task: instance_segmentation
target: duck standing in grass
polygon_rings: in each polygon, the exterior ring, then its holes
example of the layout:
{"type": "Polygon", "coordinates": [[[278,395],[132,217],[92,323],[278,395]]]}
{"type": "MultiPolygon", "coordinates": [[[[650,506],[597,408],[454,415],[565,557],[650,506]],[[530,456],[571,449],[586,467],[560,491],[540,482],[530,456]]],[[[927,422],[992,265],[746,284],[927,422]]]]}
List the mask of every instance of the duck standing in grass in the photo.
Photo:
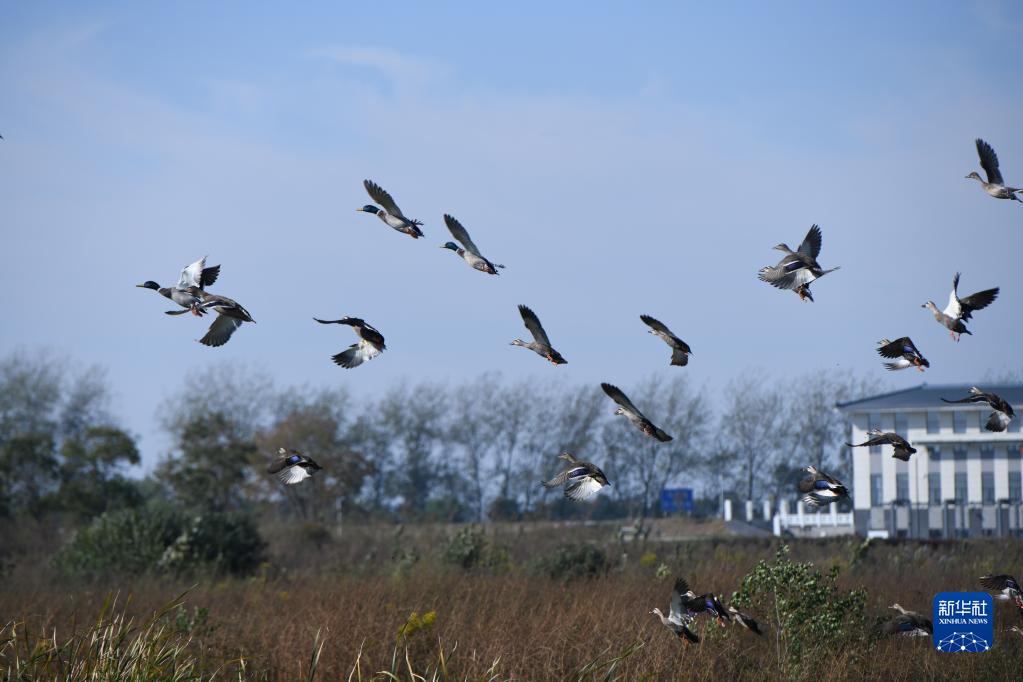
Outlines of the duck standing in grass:
{"type": "Polygon", "coordinates": [[[1014,417],[1014,411],[1011,405],[997,394],[984,392],[979,387],[970,387],[970,395],[962,399],[952,400],[941,398],[943,402],[952,404],[961,403],[986,403],[994,410],[988,419],[985,426],[986,430],[994,432],[1004,432],[1014,417]]]}
{"type": "Polygon", "coordinates": [[[568,363],[559,352],[553,348],[547,334],[535,313],[529,307],[519,304],[518,308],[524,324],[533,337],[533,342],[526,342],[517,338],[512,341],[511,345],[528,348],[555,365],[568,363]]]}
{"type": "Polygon", "coordinates": [[[675,335],[668,327],[656,319],[648,315],[642,314],[639,319],[651,328],[647,332],[653,334],[664,341],[672,350],[670,365],[675,366],[685,366],[688,362],[689,356],[692,352],[688,344],[675,335]]]}
{"type": "Polygon", "coordinates": [[[383,209],[371,204],[355,209],[360,212],[366,212],[377,216],[387,225],[400,232],[408,235],[415,239],[424,236],[420,228],[423,223],[417,220],[406,218],[389,193],[369,179],[363,181],[367,192],[374,201],[380,204],[383,209]]]}
{"type": "Polygon", "coordinates": [[[898,611],[897,615],[882,624],[881,629],[885,634],[893,635],[897,634],[910,637],[929,636],[933,635],[933,625],[931,620],[916,612],[907,610],[897,603],[888,608],[898,611]]]}
{"type": "Polygon", "coordinates": [[[994,592],[993,597],[998,600],[1014,602],[1021,615],[1023,615],[1023,591],[1018,583],[1012,576],[1005,574],[994,574],[983,576],[979,579],[982,586],[986,589],[994,592]]]}
{"type": "Polygon", "coordinates": [[[893,359],[895,361],[883,363],[884,367],[890,371],[896,371],[914,367],[923,372],[925,368],[930,366],[928,361],[921,354],[909,337],[902,337],[894,341],[883,339],[879,341],[877,350],[878,354],[885,358],[893,359]]]}
{"type": "Polygon", "coordinates": [[[558,457],[568,462],[569,467],[558,474],[550,480],[542,483],[545,488],[552,488],[565,485],[564,496],[574,501],[586,500],[602,488],[610,484],[601,469],[591,463],[578,460],[572,454],[565,452],[558,457]]]}
{"type": "Polygon", "coordinates": [[[645,434],[661,442],[671,441],[672,437],[655,425],[639,411],[624,393],[617,387],[608,383],[601,383],[601,387],[607,395],[619,405],[614,414],[624,416],[645,434]]]}
{"type": "Polygon", "coordinates": [[[217,347],[226,344],[236,330],[245,322],[256,323],[248,311],[241,305],[232,299],[223,296],[200,292],[201,299],[200,312],[215,311],[218,315],[199,342],[206,346],[217,347]]]}
{"type": "Polygon", "coordinates": [[[797,491],[803,494],[802,501],[806,504],[814,507],[825,506],[844,498],[848,498],[848,490],[840,481],[811,465],[804,468],[810,475],[799,482],[797,486],[797,491]]]}
{"type": "Polygon", "coordinates": [[[465,247],[460,249],[457,244],[449,241],[439,247],[454,251],[459,256],[473,268],[485,273],[498,276],[497,268],[504,269],[504,265],[494,263],[483,257],[478,248],[470,238],[468,232],[457,219],[445,213],[444,220],[452,236],[465,247]]]}
{"type": "Polygon", "coordinates": [[[957,272],[953,279],[953,284],[948,303],[944,310],[939,310],[933,301],[927,301],[922,307],[929,309],[938,323],[949,329],[951,338],[957,342],[961,334],[973,335],[966,327],[964,322],[970,319],[973,311],[985,308],[997,298],[1000,289],[997,287],[975,293],[963,298],[958,297],[957,289],[961,273],[957,272]]]}
{"type": "Polygon", "coordinates": [[[664,626],[670,630],[683,642],[699,643],[699,638],[689,627],[692,621],[683,608],[683,593],[688,590],[685,580],[678,578],[672,592],[668,617],[664,616],[658,608],[654,608],[651,613],[658,616],[664,626]]]}
{"type": "Polygon", "coordinates": [[[877,428],[868,430],[869,439],[861,444],[844,443],[849,447],[853,448],[857,447],[891,445],[894,449],[892,457],[897,459],[908,462],[911,456],[918,451],[911,446],[909,442],[894,432],[883,432],[877,428]]]}
{"type": "Polygon", "coordinates": [[[362,319],[346,316],[337,320],[324,320],[313,318],[319,324],[340,324],[350,326],[361,340],[341,353],[332,356],[332,360],[338,365],[344,368],[353,368],[380,355],[386,348],[383,335],[376,329],[362,319]]]}
{"type": "Polygon", "coordinates": [[[200,307],[202,300],[201,293],[205,287],[214,284],[219,275],[221,265],[205,267],[206,255],[199,260],[185,267],[181,272],[178,283],[174,286],[161,288],[159,284],[151,280],[135,286],[142,288],[152,289],[181,306],[183,310],[165,311],[169,315],[179,315],[189,311],[200,317],[203,313],[200,307]]]}
{"type": "Polygon", "coordinates": [[[312,459],[295,450],[286,449],[282,447],[278,451],[278,456],[272,461],[267,470],[269,474],[274,474],[284,485],[294,485],[310,477],[322,468],[312,459]]]}
{"type": "Polygon", "coordinates": [[[759,279],[781,289],[794,290],[801,300],[814,301],[808,290],[810,283],[840,268],[840,266],[826,270],[822,269],[817,260],[822,244],[822,234],[819,226],[815,224],[810,229],[797,250],[793,251],[785,243],[781,243],[773,248],[786,254],[775,267],[765,266],[758,273],[759,279]]]}
{"type": "Polygon", "coordinates": [[[1014,200],[1023,202],[1017,194],[1023,192],[1023,188],[1014,188],[1006,186],[999,168],[999,163],[996,153],[988,143],[978,137],[975,142],[981,165],[987,177],[986,183],[976,171],[972,172],[965,178],[978,180],[985,192],[994,198],[1014,200]]]}

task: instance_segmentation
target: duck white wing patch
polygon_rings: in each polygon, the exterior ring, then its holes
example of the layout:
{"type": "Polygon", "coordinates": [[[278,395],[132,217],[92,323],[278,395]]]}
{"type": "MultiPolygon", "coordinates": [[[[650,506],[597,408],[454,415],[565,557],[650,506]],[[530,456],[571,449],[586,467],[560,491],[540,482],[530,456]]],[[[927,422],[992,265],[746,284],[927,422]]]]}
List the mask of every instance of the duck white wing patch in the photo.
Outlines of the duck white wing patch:
{"type": "Polygon", "coordinates": [[[581,501],[589,498],[603,487],[601,483],[592,478],[588,477],[572,479],[565,488],[565,496],[575,501],[581,501]]]}
{"type": "Polygon", "coordinates": [[[206,256],[205,257],[185,267],[182,271],[176,289],[186,289],[191,286],[202,287],[201,282],[202,272],[205,266],[206,256]]]}
{"type": "Polygon", "coordinates": [[[287,467],[277,474],[278,477],[281,482],[287,485],[294,485],[310,477],[310,475],[303,466],[295,466],[287,467]]]}

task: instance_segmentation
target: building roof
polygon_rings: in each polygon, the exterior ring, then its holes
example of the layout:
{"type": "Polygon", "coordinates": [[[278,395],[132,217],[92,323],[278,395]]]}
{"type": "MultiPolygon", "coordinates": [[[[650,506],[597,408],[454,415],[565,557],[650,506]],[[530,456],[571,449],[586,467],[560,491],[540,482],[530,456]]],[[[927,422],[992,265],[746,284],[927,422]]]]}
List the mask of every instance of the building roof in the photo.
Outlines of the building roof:
{"type": "MultiPolygon", "coordinates": [[[[941,398],[958,399],[968,395],[971,384],[956,384],[930,385],[924,383],[917,386],[892,392],[885,393],[836,404],[837,408],[847,412],[856,412],[879,411],[894,409],[940,407],[948,407],[947,403],[942,403],[941,398]]],[[[984,391],[997,394],[1015,408],[1023,408],[1023,384],[991,384],[978,386],[984,391]]],[[[979,407],[987,407],[984,403],[979,407]]]]}

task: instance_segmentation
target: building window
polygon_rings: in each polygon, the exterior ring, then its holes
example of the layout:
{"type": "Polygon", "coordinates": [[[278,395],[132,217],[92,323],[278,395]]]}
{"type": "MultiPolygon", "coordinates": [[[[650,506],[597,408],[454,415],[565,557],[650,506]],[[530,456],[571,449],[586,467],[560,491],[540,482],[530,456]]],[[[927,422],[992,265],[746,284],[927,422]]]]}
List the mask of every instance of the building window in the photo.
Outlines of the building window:
{"type": "Polygon", "coordinates": [[[896,433],[905,438],[908,432],[908,421],[906,415],[902,414],[896,414],[894,420],[894,429],[896,433]]]}
{"type": "Polygon", "coordinates": [[[941,503],[941,477],[940,472],[935,471],[928,474],[929,498],[930,505],[937,505],[941,503]]]}
{"type": "Polygon", "coordinates": [[[882,474],[872,474],[870,480],[871,488],[870,486],[871,496],[871,506],[880,506],[882,503],[883,488],[882,483],[882,474]]]}
{"type": "Polygon", "coordinates": [[[932,411],[933,412],[927,412],[926,417],[926,430],[928,434],[936,434],[940,432],[940,413],[932,411]]]}
{"type": "Polygon", "coordinates": [[[994,460],[994,449],[993,445],[989,444],[982,444],[980,447],[980,458],[983,460],[994,460]]]}
{"type": "Polygon", "coordinates": [[[1019,471],[1012,472],[1009,472],[1009,497],[1010,503],[1018,504],[1023,502],[1023,472],[1019,471]]]}
{"type": "Polygon", "coordinates": [[[956,446],[953,450],[954,457],[955,461],[965,461],[967,458],[967,448],[964,446],[956,446]]]}
{"type": "Polygon", "coordinates": [[[995,491],[994,472],[982,472],[982,500],[983,504],[995,504],[995,491]]]}
{"type": "Polygon", "coordinates": [[[896,499],[907,501],[909,500],[909,478],[908,473],[898,473],[896,476],[896,499]]]}
{"type": "MultiPolygon", "coordinates": [[[[875,413],[871,413],[868,417],[868,429],[872,430],[875,429],[880,429],[881,418],[879,414],[875,413]]],[[[882,450],[881,446],[870,446],[868,451],[872,454],[879,454],[882,450]]]]}
{"type": "Polygon", "coordinates": [[[1023,421],[1020,416],[1014,416],[1010,422],[1007,428],[1008,432],[1020,432],[1021,428],[1021,421],[1023,421]]]}
{"type": "Polygon", "coordinates": [[[957,411],[953,412],[953,433],[960,434],[966,433],[967,417],[967,413],[958,409],[957,411]]]}
{"type": "Polygon", "coordinates": [[[965,472],[957,472],[955,475],[955,498],[956,504],[961,505],[967,504],[968,498],[967,475],[965,472]]]}
{"type": "Polygon", "coordinates": [[[936,461],[941,461],[941,451],[940,447],[936,446],[928,446],[928,454],[931,460],[936,461]]]}

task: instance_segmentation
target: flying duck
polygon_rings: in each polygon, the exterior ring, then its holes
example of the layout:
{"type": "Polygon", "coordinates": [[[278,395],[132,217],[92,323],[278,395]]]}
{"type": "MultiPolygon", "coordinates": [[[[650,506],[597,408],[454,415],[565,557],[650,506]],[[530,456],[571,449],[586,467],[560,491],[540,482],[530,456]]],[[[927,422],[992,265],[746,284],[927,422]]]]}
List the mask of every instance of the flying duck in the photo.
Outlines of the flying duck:
{"type": "Polygon", "coordinates": [[[737,623],[758,635],[762,635],[763,632],[759,623],[748,614],[740,611],[733,606],[728,606],[728,612],[737,623]]]}
{"type": "Polygon", "coordinates": [[[897,459],[908,462],[911,456],[918,451],[911,446],[909,442],[896,433],[892,432],[883,432],[877,428],[868,430],[869,439],[861,444],[846,443],[847,446],[853,448],[858,447],[871,446],[892,445],[894,449],[892,456],[897,459]]]}
{"type": "Polygon", "coordinates": [[[662,442],[672,441],[672,437],[656,426],[639,411],[622,391],[617,387],[608,383],[601,383],[601,387],[608,396],[621,407],[615,410],[614,414],[624,416],[645,434],[662,442]]]}
{"type": "Polygon", "coordinates": [[[848,496],[848,490],[840,481],[810,465],[804,469],[811,475],[799,481],[797,488],[798,492],[803,493],[802,501],[806,504],[816,507],[830,504],[848,496]]]}
{"type": "Polygon", "coordinates": [[[1000,574],[998,575],[988,575],[980,577],[980,582],[983,587],[990,591],[997,591],[993,596],[994,598],[1002,601],[1013,601],[1023,615],[1023,593],[1018,582],[1013,577],[1006,574],[1000,574]]]}
{"type": "Polygon", "coordinates": [[[278,449],[278,456],[272,461],[267,470],[271,474],[275,474],[282,483],[288,485],[294,485],[310,477],[322,468],[311,458],[295,450],[289,450],[282,447],[278,449]]]}
{"type": "Polygon", "coordinates": [[[940,399],[946,403],[986,403],[994,410],[989,417],[985,426],[986,430],[994,432],[1004,432],[1014,417],[1014,411],[1011,405],[999,396],[993,393],[987,393],[976,387],[971,387],[969,396],[958,400],[940,399]]]}
{"type": "Polygon", "coordinates": [[[454,242],[447,242],[440,247],[452,250],[473,268],[488,274],[498,275],[497,269],[506,267],[500,264],[495,264],[482,256],[477,246],[473,243],[467,231],[456,218],[445,213],[444,220],[453,237],[465,247],[460,249],[454,242]]]}
{"type": "Polygon", "coordinates": [[[188,311],[199,317],[204,313],[199,306],[202,301],[201,297],[191,290],[195,289],[202,290],[207,286],[214,284],[219,275],[221,265],[205,267],[206,255],[203,258],[185,267],[181,272],[178,283],[174,286],[161,288],[159,284],[150,280],[136,286],[142,288],[152,289],[181,306],[184,310],[165,311],[169,315],[180,315],[188,311]]]}
{"type": "Polygon", "coordinates": [[[648,333],[653,334],[664,341],[672,350],[672,354],[670,365],[685,366],[688,362],[691,351],[689,345],[676,336],[668,327],[656,319],[648,315],[642,314],[639,319],[651,328],[648,333]]]}
{"type": "Polygon", "coordinates": [[[933,625],[931,620],[916,612],[907,610],[895,602],[890,608],[900,612],[882,625],[882,631],[886,634],[914,637],[919,636],[931,636],[933,632],[933,625]]]}
{"type": "Polygon", "coordinates": [[[731,616],[713,592],[701,595],[697,595],[690,589],[682,595],[682,604],[683,608],[686,612],[695,616],[701,614],[706,614],[714,618],[720,627],[725,627],[731,616]]]}
{"type": "Polygon", "coordinates": [[[996,299],[999,292],[998,287],[978,292],[964,298],[960,298],[957,293],[960,273],[956,273],[953,279],[953,284],[948,303],[944,310],[939,310],[933,301],[928,301],[921,306],[930,310],[937,321],[948,329],[952,338],[958,342],[960,334],[971,334],[964,323],[972,317],[972,312],[986,307],[996,299]]]}
{"type": "Polygon", "coordinates": [[[922,356],[909,337],[902,337],[894,341],[883,339],[879,341],[877,350],[878,354],[885,358],[893,359],[896,361],[883,363],[884,367],[890,371],[902,370],[914,366],[922,373],[925,368],[930,366],[928,361],[922,356]]]}
{"type": "Polygon", "coordinates": [[[691,617],[683,610],[683,593],[689,589],[684,580],[678,578],[672,592],[668,617],[664,616],[658,608],[654,608],[651,613],[658,616],[664,626],[670,630],[683,642],[699,643],[699,637],[688,627],[692,621],[691,617]]]}
{"type": "Polygon", "coordinates": [[[570,466],[550,480],[541,483],[546,488],[552,488],[565,485],[564,496],[574,501],[579,501],[587,499],[609,483],[601,469],[591,463],[576,459],[572,454],[565,452],[557,457],[567,461],[570,466]]]}
{"type": "Polygon", "coordinates": [[[524,324],[533,337],[533,341],[527,343],[517,338],[512,341],[510,345],[528,348],[555,365],[568,363],[561,354],[553,348],[547,335],[535,313],[529,307],[519,304],[518,308],[524,324]]]}
{"type": "Polygon", "coordinates": [[[223,296],[211,294],[193,287],[189,290],[201,298],[199,308],[200,312],[216,311],[218,315],[199,342],[210,347],[218,347],[224,345],[243,322],[255,322],[248,311],[234,300],[223,296]]]}
{"type": "Polygon", "coordinates": [[[809,293],[809,284],[830,272],[840,269],[840,265],[827,270],[822,269],[817,260],[822,244],[822,234],[819,226],[815,224],[810,229],[797,250],[793,251],[784,243],[779,244],[773,248],[786,254],[775,267],[765,266],[758,273],[759,279],[781,289],[787,289],[795,291],[801,300],[814,300],[809,293]]]}
{"type": "Polygon", "coordinates": [[[1022,189],[1005,186],[1000,170],[997,156],[991,145],[978,137],[975,142],[981,165],[987,175],[987,183],[983,180],[977,172],[972,172],[965,178],[978,180],[985,192],[996,199],[1008,199],[1023,202],[1017,195],[1022,189]]]}
{"type": "Polygon", "coordinates": [[[323,320],[313,317],[316,322],[323,324],[339,324],[351,326],[360,339],[358,343],[350,345],[347,350],[332,356],[332,360],[338,365],[345,368],[353,368],[380,355],[386,348],[383,335],[375,328],[359,318],[345,316],[338,320],[323,320]]]}
{"type": "Polygon", "coordinates": [[[400,232],[408,235],[415,239],[424,236],[420,228],[423,223],[417,220],[406,218],[389,193],[371,180],[366,179],[363,184],[367,192],[374,201],[380,204],[383,208],[372,205],[366,205],[355,210],[376,215],[387,225],[400,232]]]}

